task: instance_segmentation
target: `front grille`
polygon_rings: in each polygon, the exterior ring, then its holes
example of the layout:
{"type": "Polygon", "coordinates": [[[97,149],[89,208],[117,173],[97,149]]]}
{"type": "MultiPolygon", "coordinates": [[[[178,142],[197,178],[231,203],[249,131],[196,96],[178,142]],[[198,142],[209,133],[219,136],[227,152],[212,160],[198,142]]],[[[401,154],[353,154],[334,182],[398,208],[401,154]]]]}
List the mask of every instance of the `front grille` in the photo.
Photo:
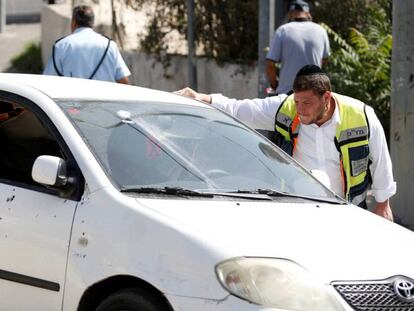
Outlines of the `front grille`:
{"type": "MultiPolygon", "coordinates": [[[[402,278],[400,277],[393,277],[385,280],[348,282],[333,282],[332,285],[352,308],[359,311],[414,311],[414,302],[410,297],[409,301],[405,301],[404,297],[398,296],[394,288],[394,283],[402,278]]],[[[413,281],[407,278],[406,279],[413,283],[413,281]]]]}

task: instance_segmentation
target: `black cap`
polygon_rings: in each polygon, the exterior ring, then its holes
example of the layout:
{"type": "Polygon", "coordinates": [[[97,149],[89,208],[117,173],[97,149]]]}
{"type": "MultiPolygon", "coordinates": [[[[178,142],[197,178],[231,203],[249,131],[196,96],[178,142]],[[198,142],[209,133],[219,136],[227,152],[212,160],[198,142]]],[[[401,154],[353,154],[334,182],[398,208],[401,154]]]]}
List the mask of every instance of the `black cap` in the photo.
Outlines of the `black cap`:
{"type": "Polygon", "coordinates": [[[306,65],[301,68],[298,72],[296,76],[297,77],[302,76],[306,76],[315,74],[319,74],[326,75],[326,74],[319,66],[315,65],[311,64],[313,65],[306,65]]]}
{"type": "Polygon", "coordinates": [[[289,11],[293,11],[294,10],[307,12],[311,11],[310,10],[309,4],[306,1],[302,0],[294,0],[290,2],[289,7],[289,11]]]}

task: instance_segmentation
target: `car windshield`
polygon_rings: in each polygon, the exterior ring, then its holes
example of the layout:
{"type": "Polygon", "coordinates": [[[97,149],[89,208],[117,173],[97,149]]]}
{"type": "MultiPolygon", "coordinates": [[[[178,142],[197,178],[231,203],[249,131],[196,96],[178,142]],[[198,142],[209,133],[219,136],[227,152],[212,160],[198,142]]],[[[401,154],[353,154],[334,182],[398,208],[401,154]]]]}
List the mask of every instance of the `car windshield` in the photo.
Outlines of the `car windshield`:
{"type": "Polygon", "coordinates": [[[206,192],[252,192],[265,189],[294,195],[315,197],[335,200],[335,195],[325,188],[312,176],[278,148],[254,131],[230,116],[217,110],[202,106],[154,102],[125,102],[85,101],[75,100],[73,101],[59,101],[58,104],[72,121],[109,176],[120,189],[163,189],[169,187],[206,192]]]}

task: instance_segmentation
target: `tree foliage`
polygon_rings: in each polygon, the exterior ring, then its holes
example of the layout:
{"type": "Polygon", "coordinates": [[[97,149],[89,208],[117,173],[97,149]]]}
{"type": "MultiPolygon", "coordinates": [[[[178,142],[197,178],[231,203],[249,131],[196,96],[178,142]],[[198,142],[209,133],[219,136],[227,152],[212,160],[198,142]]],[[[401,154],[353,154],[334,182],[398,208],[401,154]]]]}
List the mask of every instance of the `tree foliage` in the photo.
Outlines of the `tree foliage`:
{"type": "MultiPolygon", "coordinates": [[[[218,63],[231,62],[242,64],[248,63],[257,59],[258,30],[258,0],[200,0],[195,2],[195,37],[197,46],[202,47],[203,55],[209,58],[214,58],[218,63]]],[[[167,34],[174,30],[178,31],[182,36],[187,36],[187,10],[186,1],[180,0],[154,0],[156,8],[155,14],[150,17],[150,21],[148,29],[148,34],[141,42],[142,49],[146,52],[163,55],[168,48],[169,42],[166,40],[167,34]]],[[[138,10],[144,4],[145,0],[128,0],[128,4],[138,10]]]]}
{"type": "Polygon", "coordinates": [[[389,21],[391,21],[392,13],[392,0],[340,0],[342,1],[334,0],[308,0],[312,5],[311,13],[316,22],[323,22],[343,38],[347,38],[349,33],[349,28],[352,27],[365,33],[364,30],[370,27],[372,20],[371,15],[373,10],[380,9],[385,13],[384,18],[389,21]]]}
{"type": "Polygon", "coordinates": [[[391,53],[392,49],[391,22],[384,9],[379,6],[371,6],[366,12],[365,16],[369,24],[362,32],[354,27],[350,28],[347,40],[345,40],[337,33],[325,24],[323,24],[329,35],[333,46],[330,61],[325,69],[329,73],[335,91],[361,100],[374,108],[387,134],[389,134],[391,89],[390,75],[391,73],[391,53]]]}

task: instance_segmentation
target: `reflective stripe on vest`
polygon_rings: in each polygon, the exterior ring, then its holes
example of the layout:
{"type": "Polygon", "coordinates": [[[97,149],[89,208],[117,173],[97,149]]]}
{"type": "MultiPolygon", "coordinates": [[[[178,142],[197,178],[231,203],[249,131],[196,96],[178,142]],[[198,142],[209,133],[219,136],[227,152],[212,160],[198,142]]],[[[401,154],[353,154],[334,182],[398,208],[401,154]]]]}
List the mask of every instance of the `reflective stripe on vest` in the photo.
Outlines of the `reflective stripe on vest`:
{"type": "Polygon", "coordinates": [[[274,139],[276,144],[283,150],[290,155],[294,155],[293,154],[300,128],[300,121],[298,116],[296,113],[296,108],[293,101],[293,105],[283,105],[288,101],[293,100],[293,95],[289,95],[284,101],[279,108],[276,114],[275,119],[275,135],[274,139]]]}
{"type": "MultiPolygon", "coordinates": [[[[346,98],[336,94],[334,95],[338,102],[340,120],[336,130],[335,144],[339,153],[341,174],[343,181],[345,198],[356,205],[363,205],[366,197],[366,192],[371,181],[371,177],[369,171],[369,126],[365,111],[365,105],[361,103],[360,107],[347,103],[346,98]]],[[[291,95],[282,103],[277,112],[275,118],[275,135],[274,142],[288,154],[293,156],[300,127],[300,122],[296,110],[296,106],[294,102],[293,95],[291,95]]]]}

